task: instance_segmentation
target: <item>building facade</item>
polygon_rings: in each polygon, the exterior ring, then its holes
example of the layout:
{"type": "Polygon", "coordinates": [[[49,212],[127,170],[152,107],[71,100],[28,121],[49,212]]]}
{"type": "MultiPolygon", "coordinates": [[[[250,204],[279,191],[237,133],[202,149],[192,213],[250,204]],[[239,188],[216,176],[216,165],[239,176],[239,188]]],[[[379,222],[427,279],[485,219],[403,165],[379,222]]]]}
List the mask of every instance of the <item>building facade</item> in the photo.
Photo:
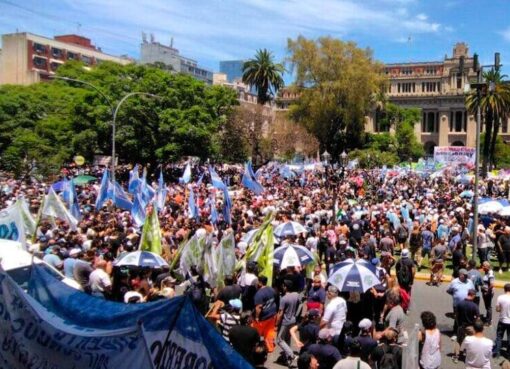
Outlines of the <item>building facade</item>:
{"type": "MultiPolygon", "coordinates": [[[[469,53],[468,46],[464,43],[458,43],[454,46],[452,56],[445,56],[444,60],[435,62],[398,63],[385,65],[385,72],[389,79],[387,95],[389,101],[403,107],[416,107],[422,109],[422,120],[415,125],[415,135],[423,145],[427,154],[433,154],[434,146],[475,146],[476,132],[476,117],[468,113],[465,106],[466,86],[471,81],[476,80],[476,74],[473,70],[473,57],[469,53]]],[[[373,133],[381,132],[389,128],[379,126],[378,111],[367,117],[365,131],[373,133]]],[[[510,134],[507,121],[501,123],[500,134],[505,141],[510,138],[510,134]]]]}
{"type": "Polygon", "coordinates": [[[144,34],[140,50],[140,63],[145,64],[163,63],[166,65],[171,67],[172,71],[189,75],[208,84],[213,84],[213,73],[210,71],[198,66],[197,61],[180,55],[179,50],[173,47],[173,41],[167,46],[155,41],[153,35],[150,36],[150,41],[147,40],[144,34]]]}
{"type": "Polygon", "coordinates": [[[79,60],[88,65],[95,65],[105,61],[110,61],[125,65],[132,62],[130,58],[112,56],[104,53],[98,48],[92,44],[90,39],[77,35],[67,35],[57,36],[53,39],[29,33],[2,34],[2,49],[0,55],[0,84],[17,84],[26,85],[46,80],[57,70],[59,66],[69,60],[79,60]]]}
{"type": "MultiPolygon", "coordinates": [[[[476,79],[476,74],[473,70],[473,57],[469,53],[468,46],[464,43],[458,43],[454,46],[452,56],[446,55],[443,61],[434,61],[386,64],[384,70],[388,78],[388,87],[386,94],[389,101],[404,108],[421,108],[422,114],[421,121],[415,123],[415,134],[419,142],[423,144],[427,154],[433,154],[435,146],[475,146],[476,132],[476,123],[475,116],[467,112],[465,105],[466,88],[469,82],[476,79]]],[[[376,109],[366,117],[365,131],[371,133],[391,132],[394,127],[384,127],[380,124],[379,113],[376,109]]],[[[289,89],[283,89],[279,92],[277,103],[280,109],[285,110],[299,97],[299,93],[289,89]]],[[[510,141],[509,120],[502,122],[499,133],[505,142],[510,141]]]]}

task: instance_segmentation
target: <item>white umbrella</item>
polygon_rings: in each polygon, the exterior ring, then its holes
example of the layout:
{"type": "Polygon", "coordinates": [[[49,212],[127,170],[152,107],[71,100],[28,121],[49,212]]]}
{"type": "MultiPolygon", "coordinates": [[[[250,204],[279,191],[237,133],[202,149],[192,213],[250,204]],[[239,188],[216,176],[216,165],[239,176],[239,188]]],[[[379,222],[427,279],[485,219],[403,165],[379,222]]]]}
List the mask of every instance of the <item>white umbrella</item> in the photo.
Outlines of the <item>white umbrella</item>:
{"type": "Polygon", "coordinates": [[[362,293],[365,292],[372,287],[380,283],[379,279],[376,274],[375,266],[368,262],[361,259],[356,261],[352,259],[348,259],[334,265],[330,273],[328,280],[329,283],[337,287],[340,291],[347,292],[358,292],[362,293]]]}
{"type": "Polygon", "coordinates": [[[141,267],[156,268],[168,266],[168,263],[160,256],[154,253],[147,251],[135,251],[125,255],[114,263],[115,266],[136,266],[141,267]]]}
{"type": "Polygon", "coordinates": [[[313,256],[312,252],[305,247],[300,245],[284,244],[274,250],[274,264],[278,265],[280,269],[284,269],[290,266],[302,266],[311,263],[313,260],[313,256]]]}
{"type": "Polygon", "coordinates": [[[500,216],[506,217],[510,217],[510,206],[505,206],[499,213],[500,216]]]}
{"type": "Polygon", "coordinates": [[[274,232],[274,235],[281,238],[291,235],[296,235],[307,232],[303,225],[297,222],[293,221],[289,221],[289,222],[284,223],[277,226],[274,232]]]}
{"type": "Polygon", "coordinates": [[[495,213],[499,213],[504,207],[500,202],[496,201],[489,201],[478,205],[478,212],[481,214],[495,213]]]}
{"type": "Polygon", "coordinates": [[[248,245],[250,245],[254,238],[256,233],[259,229],[257,228],[252,230],[251,230],[244,234],[241,239],[241,242],[245,242],[248,245]]]}

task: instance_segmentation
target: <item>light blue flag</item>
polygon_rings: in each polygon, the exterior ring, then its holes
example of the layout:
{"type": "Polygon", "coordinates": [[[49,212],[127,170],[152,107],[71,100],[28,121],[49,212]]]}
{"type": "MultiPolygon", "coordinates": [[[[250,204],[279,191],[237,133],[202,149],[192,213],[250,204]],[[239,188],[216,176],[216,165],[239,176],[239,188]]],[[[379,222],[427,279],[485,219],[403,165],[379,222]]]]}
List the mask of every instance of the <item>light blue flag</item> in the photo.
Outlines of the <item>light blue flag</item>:
{"type": "Polygon", "coordinates": [[[188,202],[188,207],[189,213],[188,217],[191,218],[195,218],[198,222],[199,218],[199,213],[198,208],[195,201],[194,194],[193,190],[191,188],[190,190],[188,202]]]}
{"type": "Polygon", "coordinates": [[[108,191],[107,195],[109,200],[110,198],[116,207],[129,211],[131,211],[133,204],[124,190],[121,185],[116,181],[114,186],[110,180],[109,182],[108,191]]]}
{"type": "Polygon", "coordinates": [[[199,178],[199,179],[196,184],[199,188],[202,183],[205,172],[202,172],[199,178]]]}
{"type": "Polygon", "coordinates": [[[301,187],[304,187],[306,184],[306,177],[305,172],[303,169],[300,179],[300,183],[301,187]]]}
{"type": "Polygon", "coordinates": [[[190,182],[191,180],[191,167],[190,163],[188,163],[185,168],[183,175],[180,179],[180,182],[186,184],[190,182]]]}
{"type": "Polygon", "coordinates": [[[250,160],[248,163],[248,170],[250,175],[252,179],[256,180],[256,176],[253,170],[252,164],[250,160]]]}
{"type": "Polygon", "coordinates": [[[226,186],[223,182],[219,175],[216,172],[211,166],[209,166],[209,170],[211,179],[212,186],[223,191],[226,186]]]}
{"type": "Polygon", "coordinates": [[[224,220],[227,224],[231,224],[231,208],[232,206],[230,197],[229,195],[226,186],[223,190],[223,194],[224,198],[223,207],[222,211],[224,220]]]}
{"type": "Polygon", "coordinates": [[[164,208],[167,194],[168,190],[167,190],[165,185],[164,182],[162,170],[161,169],[160,174],[158,181],[158,189],[156,195],[156,204],[158,211],[160,211],[164,208]]]}
{"type": "Polygon", "coordinates": [[[108,198],[107,194],[108,192],[109,174],[108,170],[105,169],[103,173],[103,174],[100,187],[97,198],[96,197],[95,210],[98,211],[102,207],[104,203],[108,198]]]}
{"type": "Polygon", "coordinates": [[[256,195],[260,195],[264,190],[264,189],[256,180],[252,178],[248,167],[248,164],[245,164],[245,171],[242,178],[242,184],[248,189],[255,193],[256,195]]]}
{"type": "Polygon", "coordinates": [[[81,220],[81,213],[78,201],[75,187],[74,182],[71,178],[71,180],[64,179],[62,189],[63,189],[62,194],[63,199],[67,206],[70,212],[78,221],[81,220]]]}
{"type": "Polygon", "coordinates": [[[211,223],[216,225],[218,222],[219,218],[218,213],[216,207],[216,197],[213,193],[209,199],[210,213],[210,217],[211,223]]]}
{"type": "Polygon", "coordinates": [[[128,191],[130,194],[134,194],[138,192],[141,184],[141,181],[139,177],[139,167],[137,163],[134,168],[129,172],[129,178],[128,191]]]}
{"type": "Polygon", "coordinates": [[[131,214],[133,219],[138,227],[141,227],[144,223],[146,215],[146,210],[145,212],[146,204],[143,200],[142,196],[140,193],[136,193],[134,197],[134,202],[131,210],[131,214]]]}
{"type": "Polygon", "coordinates": [[[155,191],[147,182],[147,178],[146,180],[147,174],[147,170],[148,169],[144,168],[143,174],[141,182],[141,191],[142,197],[146,205],[147,204],[152,201],[152,199],[155,195],[155,191]]]}

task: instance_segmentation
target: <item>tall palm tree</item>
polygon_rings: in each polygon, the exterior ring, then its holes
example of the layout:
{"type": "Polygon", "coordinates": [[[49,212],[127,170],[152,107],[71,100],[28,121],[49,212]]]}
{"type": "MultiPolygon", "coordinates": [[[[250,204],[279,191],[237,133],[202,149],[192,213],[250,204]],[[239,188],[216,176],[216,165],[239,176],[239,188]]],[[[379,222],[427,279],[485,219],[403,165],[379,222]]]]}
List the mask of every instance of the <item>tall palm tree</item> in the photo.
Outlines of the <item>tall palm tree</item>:
{"type": "Polygon", "coordinates": [[[501,121],[508,119],[510,112],[510,85],[503,80],[507,75],[501,75],[499,71],[495,70],[491,70],[483,73],[483,77],[488,86],[493,85],[494,89],[488,89],[487,93],[482,93],[479,98],[476,90],[466,97],[466,107],[471,114],[476,114],[479,106],[481,110],[483,123],[485,123],[485,134],[482,158],[482,171],[484,176],[486,175],[488,168],[494,161],[494,155],[495,147],[501,121]]]}
{"type": "Polygon", "coordinates": [[[259,49],[256,53],[254,58],[245,62],[243,66],[243,74],[242,81],[247,84],[256,87],[257,91],[257,103],[263,105],[272,100],[280,88],[281,89],[284,85],[284,81],[282,76],[285,70],[283,64],[274,62],[272,53],[265,49],[259,49]]]}

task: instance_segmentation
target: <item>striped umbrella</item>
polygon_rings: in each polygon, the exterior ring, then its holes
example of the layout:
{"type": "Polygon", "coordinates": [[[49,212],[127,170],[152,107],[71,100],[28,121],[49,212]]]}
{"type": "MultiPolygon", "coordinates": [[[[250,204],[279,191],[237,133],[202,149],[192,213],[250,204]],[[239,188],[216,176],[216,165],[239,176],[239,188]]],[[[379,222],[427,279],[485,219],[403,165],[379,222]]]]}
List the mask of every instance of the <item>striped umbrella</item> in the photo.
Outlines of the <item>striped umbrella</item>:
{"type": "Polygon", "coordinates": [[[300,245],[288,244],[284,244],[274,250],[274,262],[280,269],[284,269],[290,266],[302,266],[311,263],[313,260],[313,255],[310,250],[305,247],[300,245]]]}
{"type": "Polygon", "coordinates": [[[335,264],[330,272],[328,280],[329,283],[337,287],[340,291],[347,292],[359,292],[361,293],[365,292],[372,287],[380,283],[380,282],[376,274],[375,266],[368,262],[362,259],[358,260],[348,259],[345,261],[335,264]]]}
{"type": "Polygon", "coordinates": [[[125,255],[114,263],[115,266],[132,266],[153,268],[168,267],[168,263],[160,256],[154,253],[147,251],[135,251],[125,255]]]}
{"type": "Polygon", "coordinates": [[[280,238],[282,238],[291,235],[296,235],[307,232],[304,226],[297,222],[293,221],[289,221],[289,222],[284,223],[277,226],[274,231],[274,235],[280,238]]]}

